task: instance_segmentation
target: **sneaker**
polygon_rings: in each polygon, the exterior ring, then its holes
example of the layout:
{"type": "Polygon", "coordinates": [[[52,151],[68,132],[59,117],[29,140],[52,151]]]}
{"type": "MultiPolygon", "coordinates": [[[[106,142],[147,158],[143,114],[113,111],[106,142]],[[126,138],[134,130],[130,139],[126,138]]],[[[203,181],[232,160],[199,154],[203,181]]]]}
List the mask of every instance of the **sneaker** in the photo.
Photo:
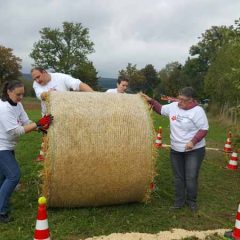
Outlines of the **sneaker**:
{"type": "Polygon", "coordinates": [[[14,220],[14,219],[7,214],[0,214],[0,223],[8,223],[14,220]]]}
{"type": "Polygon", "coordinates": [[[224,233],[224,237],[225,237],[229,239],[234,239],[234,237],[232,235],[233,231],[227,231],[224,233]]]}

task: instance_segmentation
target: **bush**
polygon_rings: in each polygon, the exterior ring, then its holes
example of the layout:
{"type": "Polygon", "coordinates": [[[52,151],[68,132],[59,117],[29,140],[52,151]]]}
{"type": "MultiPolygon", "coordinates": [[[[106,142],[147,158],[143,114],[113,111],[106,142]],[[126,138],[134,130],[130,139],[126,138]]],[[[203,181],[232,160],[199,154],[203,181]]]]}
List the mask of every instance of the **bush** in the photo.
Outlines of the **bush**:
{"type": "Polygon", "coordinates": [[[24,83],[25,91],[25,96],[29,97],[33,97],[37,96],[35,94],[35,92],[32,86],[33,86],[33,82],[32,80],[28,80],[22,79],[20,80],[24,83]]]}

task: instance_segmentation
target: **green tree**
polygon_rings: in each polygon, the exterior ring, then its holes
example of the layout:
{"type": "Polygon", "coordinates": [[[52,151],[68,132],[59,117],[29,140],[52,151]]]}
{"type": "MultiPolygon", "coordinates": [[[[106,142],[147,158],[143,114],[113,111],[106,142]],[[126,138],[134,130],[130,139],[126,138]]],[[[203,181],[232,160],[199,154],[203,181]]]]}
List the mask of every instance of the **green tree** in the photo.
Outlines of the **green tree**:
{"type": "Polygon", "coordinates": [[[16,79],[21,76],[21,71],[20,73],[21,67],[21,62],[22,60],[20,58],[15,56],[12,52],[13,51],[11,48],[7,48],[5,47],[0,45],[0,84],[8,80],[11,80],[16,79]]]}
{"type": "Polygon", "coordinates": [[[235,20],[236,27],[232,26],[213,26],[209,29],[202,33],[199,41],[196,45],[191,46],[190,51],[190,55],[194,58],[188,59],[184,67],[183,80],[187,82],[191,81],[191,85],[195,88],[201,97],[205,96],[204,91],[204,80],[208,70],[209,66],[213,63],[218,52],[225,45],[233,41],[240,36],[236,29],[237,27],[237,23],[235,20]],[[189,77],[186,73],[190,73],[189,77]]]}
{"type": "Polygon", "coordinates": [[[227,102],[233,105],[239,103],[240,95],[239,96],[240,78],[240,63],[239,59],[240,53],[240,42],[236,41],[226,45],[220,50],[216,56],[215,61],[210,65],[209,70],[206,76],[205,81],[205,92],[211,96],[211,100],[221,105],[225,104],[227,102]]]}
{"type": "Polygon", "coordinates": [[[124,76],[128,78],[129,80],[129,86],[132,91],[136,92],[140,91],[144,91],[146,83],[146,78],[143,73],[139,70],[138,70],[136,65],[137,64],[133,65],[130,63],[129,62],[126,68],[119,71],[119,76],[124,76]]]}
{"type": "Polygon", "coordinates": [[[159,96],[161,94],[172,96],[177,96],[178,92],[182,85],[181,80],[181,72],[182,66],[180,63],[176,62],[174,62],[167,64],[166,67],[160,70],[159,75],[161,82],[159,86],[157,88],[158,91],[161,91],[161,93],[155,91],[155,95],[159,96]]]}
{"type": "Polygon", "coordinates": [[[146,82],[144,88],[144,90],[148,95],[153,96],[154,89],[156,88],[160,81],[159,82],[158,74],[153,65],[151,64],[149,64],[144,67],[146,68],[141,69],[141,71],[145,77],[146,78],[146,82]]]}
{"type": "Polygon", "coordinates": [[[34,66],[38,66],[42,67],[46,69],[52,69],[57,72],[62,72],[68,74],[73,75],[78,78],[83,79],[85,76],[96,75],[93,77],[97,79],[97,73],[92,63],[88,60],[87,55],[94,52],[93,43],[89,37],[89,32],[88,28],[84,28],[81,23],[75,23],[63,22],[63,27],[62,32],[59,28],[53,29],[46,27],[40,30],[41,38],[38,42],[34,43],[33,49],[29,56],[35,60],[34,66]],[[84,68],[84,67],[86,67],[86,73],[84,68]],[[92,70],[92,73],[88,72],[92,70]]]}
{"type": "Polygon", "coordinates": [[[190,51],[190,55],[193,56],[197,56],[204,66],[205,67],[205,71],[207,71],[208,67],[215,58],[216,55],[219,49],[220,49],[226,44],[230,42],[235,39],[238,34],[237,33],[233,26],[228,27],[226,26],[212,26],[211,28],[207,30],[202,34],[200,38],[201,40],[195,45],[191,46],[190,51]]]}
{"type": "Polygon", "coordinates": [[[77,78],[80,76],[81,81],[88,84],[89,85],[95,90],[99,90],[100,88],[98,84],[97,72],[92,62],[84,62],[80,64],[75,68],[75,69],[72,74],[72,76],[77,78]]]}
{"type": "Polygon", "coordinates": [[[183,67],[182,66],[181,79],[181,86],[183,87],[188,86],[192,86],[195,90],[199,98],[205,98],[204,91],[204,77],[206,73],[205,70],[205,68],[201,62],[202,61],[198,58],[188,58],[183,67]]]}

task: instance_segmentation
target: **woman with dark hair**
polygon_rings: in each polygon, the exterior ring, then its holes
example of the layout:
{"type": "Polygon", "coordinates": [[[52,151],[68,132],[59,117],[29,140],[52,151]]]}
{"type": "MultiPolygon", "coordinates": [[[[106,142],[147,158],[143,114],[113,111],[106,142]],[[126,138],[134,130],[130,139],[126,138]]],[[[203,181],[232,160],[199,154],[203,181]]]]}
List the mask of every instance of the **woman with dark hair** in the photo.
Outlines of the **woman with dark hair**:
{"type": "Polygon", "coordinates": [[[169,104],[163,105],[160,104],[155,100],[142,93],[141,94],[149,103],[157,113],[169,117],[170,125],[170,134],[171,146],[170,155],[175,183],[175,200],[174,204],[171,208],[172,210],[177,209],[181,209],[187,203],[190,208],[193,212],[197,211],[197,200],[198,178],[200,167],[205,155],[205,140],[204,138],[207,134],[209,126],[208,125],[208,121],[205,112],[195,99],[195,93],[192,87],[185,87],[179,91],[178,101],[169,104]]]}
{"type": "Polygon", "coordinates": [[[8,216],[8,205],[10,197],[20,179],[20,169],[17,162],[15,158],[14,149],[16,145],[19,136],[37,129],[42,130],[47,130],[52,121],[52,116],[48,115],[43,117],[36,123],[30,121],[21,103],[24,93],[24,86],[22,82],[13,80],[13,81],[5,82],[2,91],[0,103],[0,179],[2,180],[0,184],[0,223],[8,223],[13,219],[8,216]]]}

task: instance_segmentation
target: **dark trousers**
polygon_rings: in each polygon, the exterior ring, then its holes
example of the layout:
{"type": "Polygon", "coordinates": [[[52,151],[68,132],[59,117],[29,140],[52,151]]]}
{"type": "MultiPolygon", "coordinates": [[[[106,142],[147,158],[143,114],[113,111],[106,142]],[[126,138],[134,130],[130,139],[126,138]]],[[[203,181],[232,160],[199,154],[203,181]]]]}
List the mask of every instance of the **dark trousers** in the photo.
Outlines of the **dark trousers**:
{"type": "Polygon", "coordinates": [[[1,179],[0,186],[0,214],[4,214],[8,212],[8,206],[10,197],[20,179],[20,170],[17,162],[14,155],[13,151],[4,150],[6,151],[0,151],[0,181],[1,179]]]}
{"type": "Polygon", "coordinates": [[[198,178],[200,167],[205,155],[205,147],[197,149],[191,151],[183,152],[178,152],[171,149],[170,155],[174,177],[175,193],[175,205],[182,206],[187,202],[187,204],[191,205],[196,203],[197,199],[198,185],[198,178]]]}

